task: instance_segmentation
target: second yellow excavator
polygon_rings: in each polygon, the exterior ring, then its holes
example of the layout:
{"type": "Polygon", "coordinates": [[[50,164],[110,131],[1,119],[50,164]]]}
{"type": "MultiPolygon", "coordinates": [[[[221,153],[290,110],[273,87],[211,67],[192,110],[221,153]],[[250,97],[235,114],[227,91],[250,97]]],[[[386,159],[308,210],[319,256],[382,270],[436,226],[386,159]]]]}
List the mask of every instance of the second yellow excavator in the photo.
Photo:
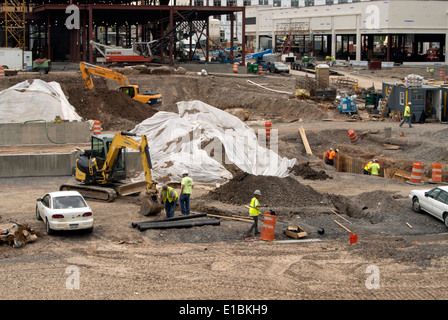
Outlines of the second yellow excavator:
{"type": "Polygon", "coordinates": [[[156,182],[152,180],[152,175],[151,171],[152,167],[148,144],[146,136],[142,134],[140,142],[135,139],[136,134],[128,132],[121,131],[114,135],[106,134],[91,135],[91,150],[83,150],[76,160],[74,171],[75,179],[81,184],[64,184],[60,186],[59,191],[70,190],[75,190],[81,193],[85,198],[110,202],[114,200],[118,195],[124,196],[138,193],[145,189],[147,194],[141,205],[140,213],[144,215],[155,214],[161,211],[162,208],[157,196],[156,182]],[[145,179],[144,181],[133,183],[122,183],[126,178],[126,148],[137,150],[141,158],[145,179]]]}
{"type": "Polygon", "coordinates": [[[162,106],[162,94],[155,92],[150,92],[142,93],[138,85],[132,85],[126,76],[122,74],[109,69],[86,63],[87,62],[80,62],[79,66],[81,71],[83,80],[86,88],[91,89],[94,87],[93,82],[92,75],[100,76],[109,79],[116,81],[121,85],[117,90],[124,92],[128,95],[133,99],[149,105],[153,107],[162,106]]]}

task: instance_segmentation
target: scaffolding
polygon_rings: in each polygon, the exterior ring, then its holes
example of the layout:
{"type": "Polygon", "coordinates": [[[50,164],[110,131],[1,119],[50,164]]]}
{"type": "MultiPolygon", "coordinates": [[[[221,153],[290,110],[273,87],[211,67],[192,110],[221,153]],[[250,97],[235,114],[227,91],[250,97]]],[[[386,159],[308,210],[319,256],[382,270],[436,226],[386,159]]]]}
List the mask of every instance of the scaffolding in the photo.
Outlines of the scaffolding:
{"type": "Polygon", "coordinates": [[[5,18],[5,37],[6,47],[12,47],[21,48],[25,51],[25,15],[26,11],[25,0],[5,0],[5,4],[3,9],[5,18]]]}

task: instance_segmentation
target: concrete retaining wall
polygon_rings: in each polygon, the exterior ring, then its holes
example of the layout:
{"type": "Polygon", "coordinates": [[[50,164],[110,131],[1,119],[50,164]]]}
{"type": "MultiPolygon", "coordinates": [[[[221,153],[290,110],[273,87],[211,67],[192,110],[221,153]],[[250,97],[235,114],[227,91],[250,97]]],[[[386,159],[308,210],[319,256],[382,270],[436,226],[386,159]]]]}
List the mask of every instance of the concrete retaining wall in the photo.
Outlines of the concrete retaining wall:
{"type": "MultiPolygon", "coordinates": [[[[4,155],[0,155],[0,178],[13,177],[25,177],[48,176],[68,176],[72,175],[72,169],[75,163],[76,153],[64,153],[62,154],[26,154],[4,155]]],[[[142,171],[142,166],[141,159],[138,152],[127,152],[127,170],[142,171]]]]}
{"type": "Polygon", "coordinates": [[[48,122],[41,121],[37,122],[13,123],[0,123],[0,145],[35,145],[50,144],[62,142],[67,143],[88,143],[90,140],[90,128],[88,122],[48,122]]]}

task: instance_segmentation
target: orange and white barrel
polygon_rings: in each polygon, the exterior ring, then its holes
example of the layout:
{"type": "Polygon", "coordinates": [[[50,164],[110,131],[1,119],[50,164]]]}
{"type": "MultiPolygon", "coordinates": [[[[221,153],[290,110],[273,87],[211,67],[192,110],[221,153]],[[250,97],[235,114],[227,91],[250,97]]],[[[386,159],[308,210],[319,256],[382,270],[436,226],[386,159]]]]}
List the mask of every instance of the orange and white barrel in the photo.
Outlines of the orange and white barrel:
{"type": "Polygon", "coordinates": [[[263,75],[263,69],[262,65],[259,65],[258,70],[258,75],[263,75]]]}
{"type": "Polygon", "coordinates": [[[352,144],[355,144],[359,142],[359,139],[354,130],[349,130],[348,132],[350,140],[351,145],[352,144]]]}
{"type": "Polygon", "coordinates": [[[267,121],[266,123],[265,121],[265,129],[266,135],[268,138],[271,134],[272,123],[267,121]]]}
{"type": "Polygon", "coordinates": [[[419,162],[415,162],[412,170],[410,180],[409,182],[412,184],[417,184],[421,183],[423,170],[423,166],[422,163],[419,162]]]}
{"type": "Polygon", "coordinates": [[[5,74],[4,67],[0,67],[0,78],[6,77],[5,76],[5,74]]]}
{"type": "Polygon", "coordinates": [[[271,214],[267,212],[266,212],[264,216],[263,224],[260,239],[266,241],[275,241],[275,236],[276,220],[277,216],[275,214],[271,214]]]}
{"type": "Polygon", "coordinates": [[[444,69],[440,69],[440,79],[443,80],[445,76],[445,70],[444,69]]]}
{"type": "Polygon", "coordinates": [[[98,135],[101,134],[101,125],[100,121],[94,121],[93,132],[94,135],[98,135]]]}
{"type": "Polygon", "coordinates": [[[238,63],[234,63],[233,66],[233,71],[234,73],[238,73],[238,63]]]}
{"type": "Polygon", "coordinates": [[[442,182],[442,167],[440,163],[434,163],[432,169],[432,182],[433,182],[437,183],[442,182]]]}

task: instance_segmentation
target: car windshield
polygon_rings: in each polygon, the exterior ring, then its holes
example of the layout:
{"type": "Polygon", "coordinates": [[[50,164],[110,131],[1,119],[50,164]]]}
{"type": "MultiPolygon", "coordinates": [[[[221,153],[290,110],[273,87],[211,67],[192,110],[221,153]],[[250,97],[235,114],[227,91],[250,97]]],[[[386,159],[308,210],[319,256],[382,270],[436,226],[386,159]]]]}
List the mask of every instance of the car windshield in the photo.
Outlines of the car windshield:
{"type": "Polygon", "coordinates": [[[82,208],[87,207],[87,205],[83,198],[79,196],[65,196],[61,197],[57,197],[53,199],[53,205],[54,209],[61,209],[78,208],[82,208]]]}

